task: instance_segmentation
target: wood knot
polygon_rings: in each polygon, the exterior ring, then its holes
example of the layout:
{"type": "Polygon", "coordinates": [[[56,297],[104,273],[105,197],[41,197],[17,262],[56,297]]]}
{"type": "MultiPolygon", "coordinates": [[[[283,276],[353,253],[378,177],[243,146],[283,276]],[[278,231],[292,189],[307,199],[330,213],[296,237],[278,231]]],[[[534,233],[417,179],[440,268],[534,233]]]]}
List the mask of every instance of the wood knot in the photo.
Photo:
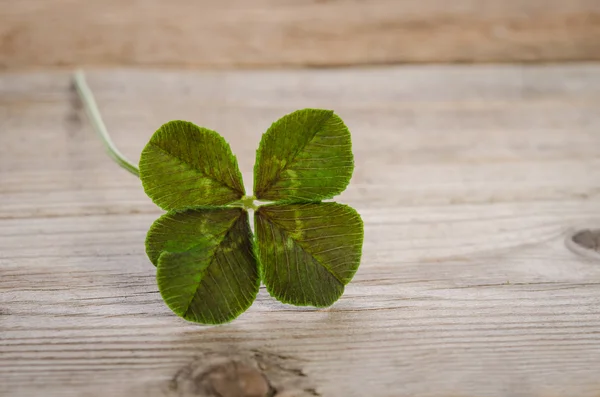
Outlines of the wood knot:
{"type": "Polygon", "coordinates": [[[289,397],[320,396],[308,383],[307,375],[300,369],[294,366],[294,360],[288,357],[273,355],[256,351],[248,352],[205,352],[177,372],[170,382],[168,395],[174,395],[184,397],[192,396],[209,397],[289,397]]]}
{"type": "Polygon", "coordinates": [[[584,229],[582,230],[574,231],[567,236],[566,243],[567,247],[572,251],[578,254],[589,257],[600,258],[600,229],[584,229]]]}
{"type": "Polygon", "coordinates": [[[231,361],[224,364],[215,366],[209,369],[198,379],[204,389],[215,396],[222,397],[269,397],[273,394],[268,381],[261,371],[254,367],[237,361],[231,361]]]}

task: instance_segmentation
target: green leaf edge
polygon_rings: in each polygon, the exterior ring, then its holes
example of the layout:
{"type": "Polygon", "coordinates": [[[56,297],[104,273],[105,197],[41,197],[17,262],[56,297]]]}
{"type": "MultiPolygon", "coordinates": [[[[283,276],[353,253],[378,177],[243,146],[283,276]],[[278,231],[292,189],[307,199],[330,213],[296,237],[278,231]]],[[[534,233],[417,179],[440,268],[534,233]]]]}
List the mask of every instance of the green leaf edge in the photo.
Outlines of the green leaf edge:
{"type": "Polygon", "coordinates": [[[243,179],[236,156],[233,152],[230,145],[224,137],[216,131],[200,126],[190,121],[178,119],[171,120],[163,124],[153,133],[148,142],[144,147],[140,155],[140,160],[138,165],[139,171],[139,176],[143,189],[146,194],[152,201],[156,205],[160,208],[166,211],[179,210],[184,210],[190,208],[198,208],[203,207],[207,208],[224,206],[232,203],[242,198],[246,193],[246,191],[243,179]],[[153,139],[163,128],[172,123],[185,123],[213,135],[222,143],[223,143],[228,152],[228,156],[234,166],[234,173],[237,173],[236,177],[238,177],[240,181],[241,191],[237,200],[217,204],[197,206],[187,206],[176,208],[166,208],[157,203],[151,196],[146,193],[147,188],[144,175],[147,169],[144,154],[152,144],[153,139]]]}
{"type": "MultiPolygon", "coordinates": [[[[350,183],[354,172],[355,165],[354,158],[354,154],[352,150],[352,136],[348,127],[341,117],[332,110],[328,109],[308,108],[305,108],[296,110],[281,117],[271,124],[271,125],[263,134],[259,143],[259,147],[256,151],[255,163],[253,169],[253,193],[260,201],[260,197],[256,194],[257,187],[256,185],[258,180],[257,175],[262,156],[267,135],[273,135],[275,126],[282,122],[283,118],[290,116],[295,113],[303,111],[325,111],[330,112],[330,115],[324,122],[335,116],[339,118],[348,134],[350,142],[350,150],[352,153],[352,169],[347,180],[344,180],[345,184],[344,188],[338,192],[335,192],[330,195],[321,195],[312,200],[308,199],[304,200],[299,200],[295,199],[268,201],[271,203],[293,203],[314,202],[318,202],[331,199],[345,191],[350,183]]],[[[303,148],[294,153],[294,159],[303,148]]]]}
{"type": "MultiPolygon", "coordinates": [[[[349,280],[345,283],[340,282],[342,285],[342,289],[340,294],[334,301],[329,304],[322,305],[308,304],[300,304],[284,299],[280,299],[280,297],[274,295],[267,284],[265,283],[266,289],[270,296],[280,302],[285,304],[289,304],[298,307],[307,307],[326,308],[330,307],[338,301],[342,297],[345,292],[345,286],[351,282],[356,274],[362,263],[362,254],[364,243],[364,222],[360,214],[356,209],[349,205],[336,202],[331,202],[347,208],[353,212],[359,220],[362,237],[361,245],[358,254],[358,265],[349,280]]],[[[256,231],[256,218],[260,209],[271,205],[290,204],[315,203],[320,203],[320,201],[293,202],[278,202],[280,201],[262,205],[254,213],[254,228],[256,231]]],[[[264,282],[264,267],[261,260],[258,248],[258,241],[257,234],[255,231],[253,234],[256,241],[256,252],[258,260],[260,263],[260,274],[261,282],[264,282]]],[[[336,276],[332,276],[337,280],[340,281],[336,276]]]]}

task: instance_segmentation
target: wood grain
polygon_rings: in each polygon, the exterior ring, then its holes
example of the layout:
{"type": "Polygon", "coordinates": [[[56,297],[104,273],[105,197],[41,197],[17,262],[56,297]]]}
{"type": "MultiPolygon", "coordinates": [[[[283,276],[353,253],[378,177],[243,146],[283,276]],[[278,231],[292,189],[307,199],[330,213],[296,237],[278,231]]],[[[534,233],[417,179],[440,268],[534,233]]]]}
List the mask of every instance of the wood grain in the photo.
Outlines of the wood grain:
{"type": "Polygon", "coordinates": [[[143,243],[147,228],[160,212],[143,193],[140,182],[111,162],[94,136],[71,89],[67,72],[11,73],[0,76],[0,396],[201,396],[206,368],[232,372],[230,360],[236,360],[251,378],[259,368],[282,396],[386,397],[397,396],[598,396],[600,389],[600,254],[590,249],[587,256],[569,250],[565,241],[574,232],[600,228],[600,64],[540,67],[488,66],[401,67],[357,70],[254,72],[150,72],[131,70],[94,71],[88,77],[118,147],[135,160],[152,132],[168,119],[188,119],[223,133],[237,155],[248,187],[258,140],[272,121],[291,110],[308,106],[336,109],[353,133],[356,170],[351,185],[338,199],[358,209],[366,223],[363,265],[339,302],[327,310],[310,310],[278,304],[262,289],[254,306],[229,326],[203,327],[188,323],[170,313],[157,291],[154,268],[145,256],[143,243]]]}
{"type": "Polygon", "coordinates": [[[114,65],[210,68],[365,65],[423,62],[534,62],[588,60],[600,60],[600,2],[596,0],[368,0],[169,0],[32,0],[22,1],[0,0],[0,68],[19,68],[114,65]]]}

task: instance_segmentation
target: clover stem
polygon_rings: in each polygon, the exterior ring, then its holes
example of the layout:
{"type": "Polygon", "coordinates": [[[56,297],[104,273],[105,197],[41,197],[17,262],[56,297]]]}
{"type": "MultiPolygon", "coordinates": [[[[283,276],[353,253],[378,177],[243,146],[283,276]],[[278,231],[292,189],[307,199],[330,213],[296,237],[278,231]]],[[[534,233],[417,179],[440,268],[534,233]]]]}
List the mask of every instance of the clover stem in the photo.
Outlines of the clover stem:
{"type": "Polygon", "coordinates": [[[139,178],[139,169],[124,156],[116,147],[112,141],[104,123],[92,92],[86,81],[84,72],[79,70],[74,73],[74,85],[81,101],[83,104],[92,126],[96,133],[102,141],[109,156],[120,166],[139,178]]]}
{"type": "Polygon", "coordinates": [[[254,202],[256,199],[256,197],[254,196],[244,196],[240,201],[243,207],[247,210],[251,209],[253,210],[255,210],[259,207],[257,206],[256,206],[254,202]]]}

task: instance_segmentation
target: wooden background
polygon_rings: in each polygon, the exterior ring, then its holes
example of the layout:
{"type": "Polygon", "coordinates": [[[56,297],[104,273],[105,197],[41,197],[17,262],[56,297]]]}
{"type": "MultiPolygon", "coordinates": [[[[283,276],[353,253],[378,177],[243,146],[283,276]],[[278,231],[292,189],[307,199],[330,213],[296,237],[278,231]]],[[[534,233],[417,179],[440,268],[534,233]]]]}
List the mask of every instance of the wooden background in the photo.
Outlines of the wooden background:
{"type": "Polygon", "coordinates": [[[130,0],[0,0],[0,396],[169,397],[409,397],[600,397],[600,65],[600,0],[130,0]],[[73,67],[87,68],[90,82],[117,146],[135,161],[153,131],[168,119],[186,119],[221,132],[238,156],[247,186],[251,186],[255,150],[262,134],[274,119],[303,106],[335,109],[353,133],[356,168],[351,185],[338,199],[358,209],[365,222],[364,254],[360,269],[344,296],[332,308],[317,310],[287,306],[272,300],[263,288],[253,307],[230,325],[209,328],[185,322],[166,308],[156,287],[155,270],[144,254],[144,233],[161,212],[144,194],[140,182],[110,161],[90,127],[70,82],[73,67]],[[397,65],[408,63],[473,63],[477,65],[397,65]]]}
{"type": "Polygon", "coordinates": [[[212,0],[0,0],[0,68],[74,67],[82,65],[207,68],[374,65],[422,62],[537,62],[587,60],[600,60],[600,0],[212,0]]]}
{"type": "MultiPolygon", "coordinates": [[[[573,243],[572,233],[600,226],[600,68],[594,65],[562,66],[430,66],[353,70],[203,72],[116,70],[90,72],[89,80],[117,145],[135,161],[152,132],[166,120],[183,118],[220,131],[233,146],[248,187],[258,140],[273,120],[290,111],[307,106],[335,108],[353,132],[356,170],[351,184],[338,200],[356,207],[366,223],[363,265],[341,299],[330,309],[314,310],[286,306],[271,299],[263,288],[251,309],[228,326],[206,327],[188,323],[172,314],[156,291],[155,270],[143,252],[146,229],[161,212],[144,194],[139,180],[118,167],[105,155],[80,108],[66,72],[6,73],[0,76],[0,396],[187,396],[248,397],[254,394],[202,392],[212,365],[234,361],[265,375],[279,396],[388,397],[419,396],[598,397],[600,386],[600,253],[573,243]]],[[[597,246],[588,236],[585,246],[597,246]]]]}

